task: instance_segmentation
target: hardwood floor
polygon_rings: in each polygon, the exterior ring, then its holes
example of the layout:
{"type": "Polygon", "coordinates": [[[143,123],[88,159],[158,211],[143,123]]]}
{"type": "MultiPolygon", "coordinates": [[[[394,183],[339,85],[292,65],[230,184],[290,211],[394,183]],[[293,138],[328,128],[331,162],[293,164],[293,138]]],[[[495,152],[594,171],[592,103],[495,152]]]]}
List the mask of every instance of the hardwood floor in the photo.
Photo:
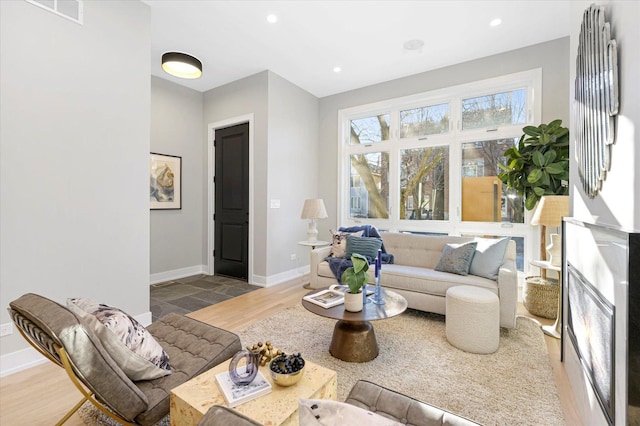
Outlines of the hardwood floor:
{"type": "MultiPolygon", "coordinates": [[[[49,362],[3,378],[0,382],[0,424],[4,426],[23,425],[50,425],[63,416],[81,397],[62,369],[49,362]]],[[[300,281],[257,290],[205,308],[187,315],[194,318],[221,328],[236,332],[257,321],[270,316],[279,311],[299,303],[301,298],[308,290],[302,288],[300,281]]],[[[566,424],[573,426],[582,424],[576,409],[575,401],[566,376],[563,365],[560,361],[560,341],[545,335],[546,342],[565,418],[566,424]]],[[[534,317],[520,304],[518,310],[518,314],[534,318],[546,326],[554,321],[534,317]]],[[[75,413],[65,425],[74,426],[83,425],[82,419],[75,413]]]]}

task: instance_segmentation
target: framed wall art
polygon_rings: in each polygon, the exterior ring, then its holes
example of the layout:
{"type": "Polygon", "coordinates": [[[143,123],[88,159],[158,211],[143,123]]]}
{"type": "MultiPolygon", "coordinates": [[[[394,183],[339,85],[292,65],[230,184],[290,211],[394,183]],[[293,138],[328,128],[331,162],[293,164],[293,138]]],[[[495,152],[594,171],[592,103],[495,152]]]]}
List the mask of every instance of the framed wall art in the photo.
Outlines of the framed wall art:
{"type": "Polygon", "coordinates": [[[182,173],[181,157],[155,153],[150,153],[150,210],[181,209],[181,171],[182,173]]]}

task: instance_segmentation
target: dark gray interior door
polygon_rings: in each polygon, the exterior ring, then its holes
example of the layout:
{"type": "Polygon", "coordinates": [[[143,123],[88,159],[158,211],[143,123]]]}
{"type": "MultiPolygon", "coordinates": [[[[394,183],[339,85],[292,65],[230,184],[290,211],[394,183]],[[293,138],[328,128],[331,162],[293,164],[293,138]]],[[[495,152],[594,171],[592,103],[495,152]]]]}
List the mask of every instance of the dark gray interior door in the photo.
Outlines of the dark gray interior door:
{"type": "Polygon", "coordinates": [[[248,238],[249,216],[249,124],[243,124],[216,130],[215,135],[215,200],[214,227],[215,231],[214,252],[214,274],[219,275],[224,275],[247,280],[248,276],[248,238]]]}

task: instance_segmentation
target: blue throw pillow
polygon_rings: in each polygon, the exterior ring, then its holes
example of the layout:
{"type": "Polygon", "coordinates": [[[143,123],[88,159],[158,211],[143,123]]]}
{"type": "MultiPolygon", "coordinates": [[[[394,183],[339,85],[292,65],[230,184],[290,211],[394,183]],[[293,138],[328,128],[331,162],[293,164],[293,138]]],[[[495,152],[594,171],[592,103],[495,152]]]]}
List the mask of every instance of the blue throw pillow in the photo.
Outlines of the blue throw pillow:
{"type": "Polygon", "coordinates": [[[469,269],[477,246],[477,242],[474,241],[460,244],[446,244],[443,250],[439,261],[435,268],[436,271],[447,272],[465,276],[469,274],[469,269]]]}
{"type": "Polygon", "coordinates": [[[350,260],[352,253],[357,253],[367,257],[370,261],[376,258],[378,251],[382,245],[382,241],[380,238],[372,237],[357,237],[353,235],[347,235],[347,244],[345,257],[350,260]]]}
{"type": "Polygon", "coordinates": [[[475,253],[469,270],[469,274],[487,278],[496,281],[498,278],[499,269],[502,265],[506,251],[510,238],[506,237],[498,239],[476,238],[477,245],[475,253]]]}

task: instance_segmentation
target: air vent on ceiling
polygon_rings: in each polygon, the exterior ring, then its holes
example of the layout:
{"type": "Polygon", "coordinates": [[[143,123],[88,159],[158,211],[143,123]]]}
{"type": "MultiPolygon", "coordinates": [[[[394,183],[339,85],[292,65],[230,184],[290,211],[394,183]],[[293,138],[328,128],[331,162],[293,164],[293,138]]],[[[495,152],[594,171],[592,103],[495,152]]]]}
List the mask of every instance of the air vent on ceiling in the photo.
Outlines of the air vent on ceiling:
{"type": "Polygon", "coordinates": [[[81,24],[83,23],[83,0],[25,0],[27,2],[45,9],[52,12],[57,15],[81,24]]]}

